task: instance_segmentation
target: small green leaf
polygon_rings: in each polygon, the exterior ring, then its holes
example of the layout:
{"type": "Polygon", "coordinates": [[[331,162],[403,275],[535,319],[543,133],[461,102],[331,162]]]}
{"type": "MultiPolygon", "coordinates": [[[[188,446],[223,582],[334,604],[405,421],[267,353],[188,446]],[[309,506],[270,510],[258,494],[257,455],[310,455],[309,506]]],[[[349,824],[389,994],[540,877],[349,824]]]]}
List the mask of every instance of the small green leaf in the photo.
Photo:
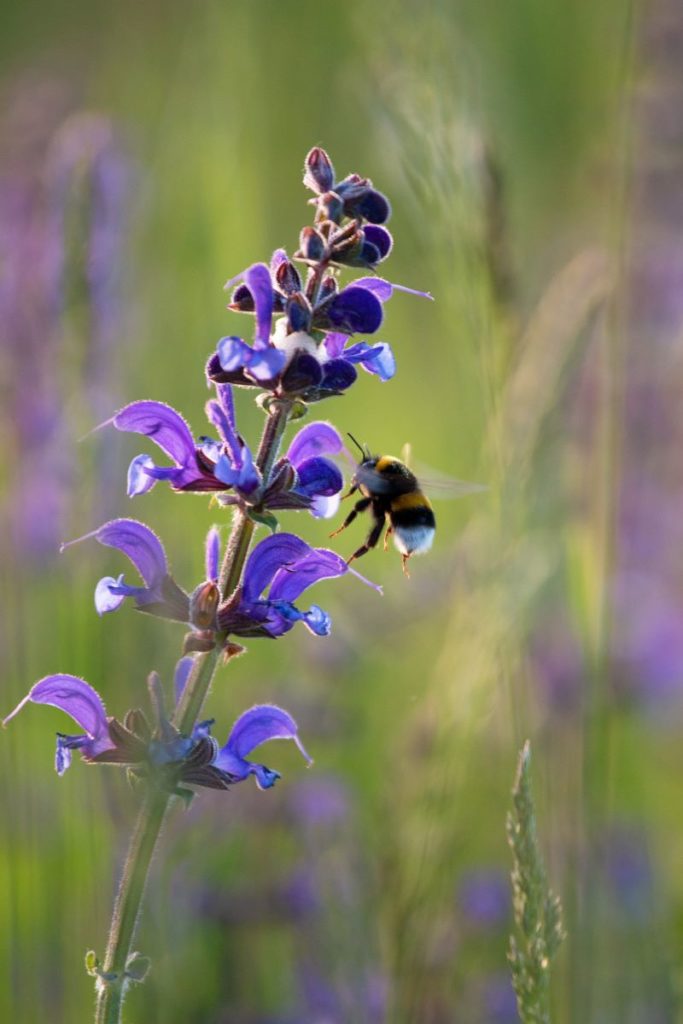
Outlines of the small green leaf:
{"type": "Polygon", "coordinates": [[[131,954],[126,963],[125,976],[135,982],[139,983],[143,982],[148,974],[151,967],[151,962],[150,958],[135,952],[131,954]]]}
{"type": "Polygon", "coordinates": [[[277,532],[279,525],[277,518],[271,512],[256,512],[252,510],[248,510],[248,515],[250,519],[260,525],[266,526],[273,534],[277,532]]]}
{"type": "Polygon", "coordinates": [[[86,954],[85,959],[85,965],[87,973],[92,976],[97,976],[99,972],[99,960],[96,954],[93,950],[89,950],[86,954]]]}

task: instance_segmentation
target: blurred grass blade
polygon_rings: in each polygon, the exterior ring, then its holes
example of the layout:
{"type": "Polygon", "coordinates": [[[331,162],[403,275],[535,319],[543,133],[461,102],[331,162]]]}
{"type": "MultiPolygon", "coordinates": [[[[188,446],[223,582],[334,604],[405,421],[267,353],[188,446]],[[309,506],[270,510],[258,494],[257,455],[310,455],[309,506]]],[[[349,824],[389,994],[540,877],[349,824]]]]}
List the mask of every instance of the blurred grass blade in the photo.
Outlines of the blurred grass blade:
{"type": "Polygon", "coordinates": [[[530,770],[531,750],[527,740],[520,754],[516,778],[512,793],[513,807],[507,818],[507,833],[513,856],[512,885],[515,918],[519,934],[510,937],[509,958],[520,1017],[523,1024],[550,1024],[549,993],[549,975],[550,963],[564,937],[560,900],[548,887],[539,847],[531,788],[530,770]]]}

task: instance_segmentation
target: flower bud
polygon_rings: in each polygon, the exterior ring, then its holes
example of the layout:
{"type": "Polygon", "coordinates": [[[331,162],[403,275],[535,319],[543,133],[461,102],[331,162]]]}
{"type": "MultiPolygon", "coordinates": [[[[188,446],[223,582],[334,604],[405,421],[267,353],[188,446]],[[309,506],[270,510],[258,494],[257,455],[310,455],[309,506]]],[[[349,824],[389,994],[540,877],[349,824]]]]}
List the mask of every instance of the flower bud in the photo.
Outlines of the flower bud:
{"type": "Polygon", "coordinates": [[[319,194],[329,191],[333,187],[335,174],[333,166],[328,155],[325,150],[319,147],[314,147],[308,154],[305,160],[304,173],[304,183],[306,187],[319,194]]]}
{"type": "Polygon", "coordinates": [[[320,197],[317,204],[320,213],[323,218],[332,221],[337,224],[340,222],[344,215],[344,203],[338,194],[333,191],[329,191],[320,197]]]}
{"type": "Polygon", "coordinates": [[[300,248],[299,253],[301,258],[307,260],[318,262],[324,258],[326,247],[325,242],[320,233],[311,227],[304,227],[300,234],[300,248]]]}
{"type": "Polygon", "coordinates": [[[308,333],[310,329],[312,320],[312,310],[310,304],[303,294],[297,293],[290,297],[287,304],[288,329],[287,334],[301,332],[308,333]]]}
{"type": "Polygon", "coordinates": [[[277,266],[275,278],[277,286],[285,295],[289,296],[301,291],[302,285],[300,276],[294,264],[289,260],[285,260],[277,266]]]}
{"type": "Polygon", "coordinates": [[[217,584],[213,581],[207,581],[195,589],[190,599],[190,622],[202,631],[214,627],[216,611],[219,600],[219,590],[217,584]]]}

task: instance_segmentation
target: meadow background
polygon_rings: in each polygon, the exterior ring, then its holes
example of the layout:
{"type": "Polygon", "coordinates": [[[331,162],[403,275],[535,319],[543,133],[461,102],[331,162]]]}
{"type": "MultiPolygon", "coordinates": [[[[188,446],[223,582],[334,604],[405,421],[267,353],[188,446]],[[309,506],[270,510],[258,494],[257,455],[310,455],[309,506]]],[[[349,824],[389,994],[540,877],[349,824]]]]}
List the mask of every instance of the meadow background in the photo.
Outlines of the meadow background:
{"type": "MultiPolygon", "coordinates": [[[[451,475],[488,484],[488,492],[439,506],[436,548],[404,580],[398,556],[373,552],[361,568],[386,588],[383,600],[346,580],[317,588],[335,623],[327,641],[297,630],[283,643],[251,642],[249,654],[220,675],[207,710],[226,723],[253,702],[276,701],[293,711],[316,765],[307,772],[290,744],[269,748],[267,762],[285,777],[267,794],[246,783],[227,794],[202,792],[188,813],[174,812],[155,863],[137,947],[154,958],[151,978],[128,999],[128,1020],[154,1024],[510,1024],[517,1019],[505,958],[511,922],[505,818],[518,749],[530,737],[541,839],[551,883],[563,900],[568,935],[552,975],[556,1024],[667,1024],[683,1020],[683,824],[681,820],[683,637],[680,386],[683,381],[683,13],[673,0],[634,5],[625,0],[308,2],[47,2],[6,5],[0,13],[0,385],[2,389],[2,714],[40,677],[55,670],[81,675],[100,690],[114,715],[139,702],[150,668],[169,681],[178,651],[178,629],[125,609],[100,621],[91,602],[96,579],[124,568],[117,553],[84,544],[58,556],[58,545],[122,514],[142,518],[162,536],[177,580],[189,587],[201,576],[203,536],[218,514],[204,500],[159,488],[131,505],[125,495],[125,466],[146,444],[111,431],[80,438],[127,401],[148,397],[169,402],[204,432],[204,362],[220,336],[249,328],[225,309],[224,280],[283,244],[291,251],[308,216],[300,168],[311,145],[324,145],[341,173],[367,174],[392,200],[395,250],[382,271],[390,280],[433,292],[434,304],[397,293],[380,332],[397,354],[399,374],[387,385],[369,377],[319,412],[380,450],[396,453],[410,440],[417,459],[451,475]]],[[[0,1020],[25,1024],[87,1021],[94,998],[82,961],[87,948],[103,952],[113,890],[138,800],[119,772],[76,765],[62,781],[53,772],[53,733],[67,726],[59,712],[30,707],[0,737],[0,1020]]],[[[253,442],[261,417],[247,391],[237,395],[241,430],[253,442]]],[[[326,544],[328,524],[297,518],[309,541],[326,544]]],[[[333,543],[344,554],[361,542],[358,524],[333,543]]]]}

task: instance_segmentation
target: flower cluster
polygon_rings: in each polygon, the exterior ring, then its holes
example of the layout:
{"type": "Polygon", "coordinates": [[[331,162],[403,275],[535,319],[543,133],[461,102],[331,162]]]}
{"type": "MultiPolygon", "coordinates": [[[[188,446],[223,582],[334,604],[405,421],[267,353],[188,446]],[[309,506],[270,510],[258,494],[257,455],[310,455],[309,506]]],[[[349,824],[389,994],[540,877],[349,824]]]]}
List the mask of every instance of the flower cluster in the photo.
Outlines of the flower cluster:
{"type": "Polygon", "coordinates": [[[299,246],[291,258],[279,248],[268,263],[255,263],[228,281],[230,311],[254,315],[252,343],[234,335],[221,337],[205,371],[214,393],[205,406],[211,434],[195,436],[181,414],[161,401],[145,400],[130,402],[102,425],[149,438],[163,454],[160,463],[147,451],[134,457],[128,471],[127,494],[138,498],[165,480],[174,492],[207,493],[218,507],[233,509],[232,531],[222,559],[220,529],[213,527],[206,538],[204,580],[187,590],[173,578],[162,542],[147,525],[132,518],[117,518],[84,535],[127,556],[141,580],[129,583],[122,574],[102,578],[95,587],[95,608],[100,615],[116,611],[127,599],[140,611],[185,625],[182,654],[176,673],[176,709],[170,719],[165,713],[160,678],[153,672],[148,679],[154,715],[152,725],[138,708],[119,719],[108,717],[100,696],[83,680],[61,673],[40,680],[5,720],[7,724],[27,702],[53,705],[73,717],[84,733],[58,736],[56,766],[62,775],[76,749],[87,763],[115,763],[182,796],[188,784],[224,789],[253,774],[261,788],[271,788],[279,774],[246,758],[256,746],[271,739],[291,738],[310,762],[298,739],[296,723],[282,708],[257,705],[238,718],[223,748],[210,735],[211,722],[196,723],[210,678],[198,692],[201,659],[214,651],[230,656],[244,649],[234,638],[281,638],[300,622],[318,638],[330,634],[331,616],[317,604],[300,607],[302,595],[318,581],[357,574],[335,551],[312,547],[293,532],[279,532],[275,511],[304,510],[319,518],[334,515],[345,482],[334,457],[349,455],[337,430],[328,421],[313,421],[297,432],[282,455],[278,451],[288,421],[305,415],[309,403],[346,392],[357,378],[357,366],[387,382],[395,373],[395,359],[387,342],[358,338],[377,335],[384,319],[384,306],[396,289],[411,292],[375,275],[376,268],[389,254],[394,243],[385,225],[391,212],[388,200],[366,179],[354,173],[338,181],[327,153],[316,147],[307,155],[303,181],[313,194],[314,220],[300,231],[299,246]],[[256,450],[238,432],[233,388],[259,388],[258,402],[266,417],[266,428],[256,450]],[[269,525],[272,533],[249,550],[250,535],[256,526],[269,525]],[[368,274],[342,287],[340,273],[356,267],[368,274]]]}

